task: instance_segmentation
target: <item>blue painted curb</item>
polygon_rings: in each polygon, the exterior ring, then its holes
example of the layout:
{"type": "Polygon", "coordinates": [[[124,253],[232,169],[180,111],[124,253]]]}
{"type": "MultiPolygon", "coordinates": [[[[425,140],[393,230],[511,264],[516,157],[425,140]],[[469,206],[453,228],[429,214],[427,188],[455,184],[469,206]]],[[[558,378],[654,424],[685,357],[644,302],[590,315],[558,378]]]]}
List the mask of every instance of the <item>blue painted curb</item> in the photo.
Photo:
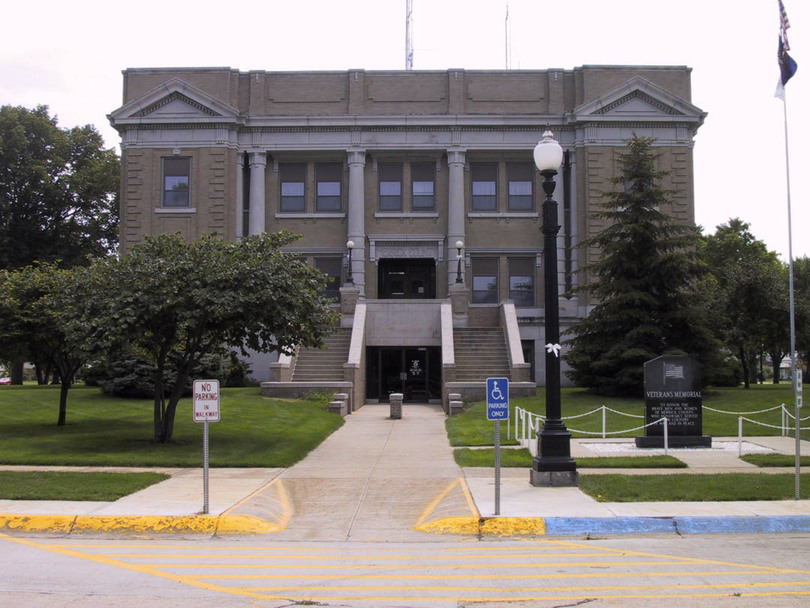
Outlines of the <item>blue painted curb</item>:
{"type": "Polygon", "coordinates": [[[545,518],[547,535],[640,534],[671,533],[688,534],[727,533],[765,533],[810,532],[810,516],[799,515],[795,516],[701,516],[666,517],[620,517],[598,518],[573,518],[557,517],[545,518]]]}

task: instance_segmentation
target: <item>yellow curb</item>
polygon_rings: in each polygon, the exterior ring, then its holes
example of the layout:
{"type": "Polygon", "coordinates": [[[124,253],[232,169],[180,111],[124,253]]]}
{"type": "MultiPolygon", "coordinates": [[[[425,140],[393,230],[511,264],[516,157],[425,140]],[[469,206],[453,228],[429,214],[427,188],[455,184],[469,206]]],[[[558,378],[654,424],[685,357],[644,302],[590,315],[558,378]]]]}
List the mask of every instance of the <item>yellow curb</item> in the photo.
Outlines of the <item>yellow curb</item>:
{"type": "Polygon", "coordinates": [[[34,516],[26,515],[0,515],[0,530],[13,531],[67,533],[72,530],[75,519],[75,516],[45,515],[38,515],[34,516]]]}
{"type": "Polygon", "coordinates": [[[460,517],[447,517],[430,521],[414,528],[418,531],[440,534],[451,534],[489,536],[514,536],[525,535],[542,536],[546,534],[546,525],[543,518],[482,518],[460,517]]]}
{"type": "Polygon", "coordinates": [[[280,531],[283,526],[251,516],[214,516],[208,515],[186,516],[85,516],[19,515],[0,515],[0,530],[67,534],[72,533],[101,532],[150,533],[250,534],[262,534],[280,531]]]}
{"type": "Polygon", "coordinates": [[[440,534],[470,534],[477,535],[479,532],[479,527],[480,519],[472,517],[444,517],[415,526],[414,530],[425,532],[440,534]]]}
{"type": "Polygon", "coordinates": [[[546,534],[546,526],[544,518],[510,518],[487,518],[481,520],[481,529],[480,534],[484,535],[503,536],[530,535],[541,536],[546,534]]]}

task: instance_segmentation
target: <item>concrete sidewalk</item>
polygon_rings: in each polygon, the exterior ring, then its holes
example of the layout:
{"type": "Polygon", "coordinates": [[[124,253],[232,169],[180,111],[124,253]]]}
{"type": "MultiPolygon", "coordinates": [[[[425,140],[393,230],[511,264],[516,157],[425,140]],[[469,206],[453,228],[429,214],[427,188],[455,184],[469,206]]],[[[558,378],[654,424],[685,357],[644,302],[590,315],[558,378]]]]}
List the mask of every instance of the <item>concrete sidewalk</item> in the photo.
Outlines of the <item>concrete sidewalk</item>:
{"type": "MultiPolygon", "coordinates": [[[[367,405],[346,418],[346,423],[299,463],[288,469],[211,469],[209,475],[209,513],[202,516],[203,482],[201,469],[164,469],[172,477],[165,481],[114,502],[60,502],[0,500],[0,530],[59,532],[196,532],[214,534],[273,532],[278,540],[431,540],[424,532],[467,534],[512,534],[587,535],[634,533],[664,533],[810,531],[810,501],[761,501],[737,503],[601,503],[575,488],[534,488],[529,483],[529,469],[501,469],[500,515],[494,513],[494,469],[460,468],[455,464],[444,427],[445,415],[439,406],[406,404],[401,421],[390,419],[388,405],[367,405]]],[[[581,470],[581,474],[625,473],[638,475],[660,473],[787,472],[761,469],[737,459],[736,439],[715,438],[714,444],[734,442],[729,449],[669,451],[689,465],[688,469],[581,470]]],[[[633,450],[626,440],[587,440],[572,441],[573,457],[604,455],[600,450],[633,450]]],[[[747,449],[793,453],[793,439],[780,437],[746,438],[747,449]]],[[[0,467],[6,470],[41,469],[46,467],[0,467]]],[[[803,441],[802,452],[810,451],[810,443],[803,441]]],[[[73,471],[102,469],[61,467],[73,471]]]]}

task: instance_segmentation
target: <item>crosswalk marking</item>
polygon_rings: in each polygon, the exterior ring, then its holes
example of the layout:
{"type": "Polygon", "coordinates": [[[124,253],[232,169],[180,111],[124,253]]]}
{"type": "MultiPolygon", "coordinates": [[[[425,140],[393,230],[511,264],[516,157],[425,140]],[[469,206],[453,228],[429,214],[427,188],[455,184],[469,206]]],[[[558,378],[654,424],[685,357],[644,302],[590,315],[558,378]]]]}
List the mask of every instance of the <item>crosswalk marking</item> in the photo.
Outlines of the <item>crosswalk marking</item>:
{"type": "Polygon", "coordinates": [[[448,544],[426,543],[396,543],[389,547],[366,543],[301,543],[272,545],[197,543],[103,543],[39,542],[0,535],[4,539],[75,557],[169,579],[219,593],[259,599],[284,599],[301,602],[355,602],[372,605],[376,602],[406,602],[417,607],[435,602],[524,602],[550,600],[572,602],[596,598],[609,599],[754,597],[810,595],[810,571],[620,549],[579,542],[548,540],[499,541],[497,545],[460,541],[448,544]]]}

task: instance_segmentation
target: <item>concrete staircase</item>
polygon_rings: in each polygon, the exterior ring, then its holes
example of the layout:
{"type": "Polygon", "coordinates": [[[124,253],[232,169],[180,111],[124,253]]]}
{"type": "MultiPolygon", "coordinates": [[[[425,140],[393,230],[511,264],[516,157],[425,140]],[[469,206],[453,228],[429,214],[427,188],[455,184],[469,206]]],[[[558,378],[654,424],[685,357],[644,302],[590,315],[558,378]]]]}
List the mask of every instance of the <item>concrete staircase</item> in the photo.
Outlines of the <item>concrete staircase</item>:
{"type": "Polygon", "coordinates": [[[500,377],[511,378],[505,339],[503,329],[499,328],[453,328],[456,370],[456,382],[462,382],[471,381],[482,382],[489,377],[500,377]]]}
{"type": "Polygon", "coordinates": [[[314,348],[303,348],[299,350],[292,376],[292,382],[335,381],[342,381],[344,377],[343,364],[347,362],[348,358],[351,336],[350,332],[340,331],[325,339],[326,350],[314,348]]]}

